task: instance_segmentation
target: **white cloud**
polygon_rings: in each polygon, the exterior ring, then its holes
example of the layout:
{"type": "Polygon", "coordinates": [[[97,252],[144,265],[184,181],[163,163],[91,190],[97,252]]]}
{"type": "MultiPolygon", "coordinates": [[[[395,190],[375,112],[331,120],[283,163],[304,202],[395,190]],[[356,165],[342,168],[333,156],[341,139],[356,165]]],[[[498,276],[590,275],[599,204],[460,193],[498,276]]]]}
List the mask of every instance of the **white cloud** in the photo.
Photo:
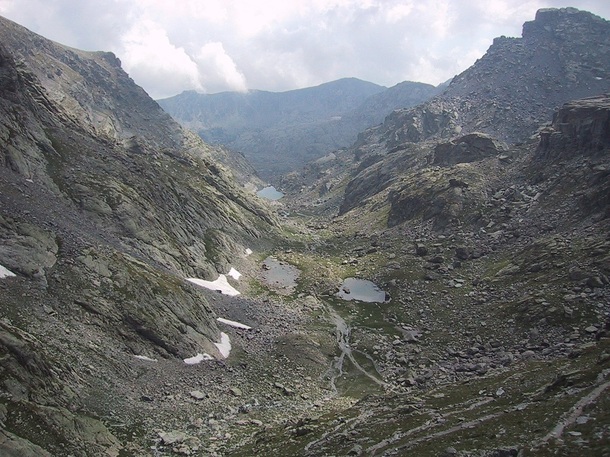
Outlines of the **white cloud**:
{"type": "Polygon", "coordinates": [[[165,31],[159,25],[148,21],[136,24],[122,39],[122,49],[120,53],[124,68],[137,82],[145,88],[163,88],[163,92],[151,93],[153,97],[169,96],[183,90],[194,89],[199,90],[203,89],[201,84],[197,65],[184,49],[171,43],[165,31]]]}
{"type": "Polygon", "coordinates": [[[386,18],[387,22],[391,23],[395,23],[408,17],[412,13],[414,6],[412,2],[406,2],[404,3],[390,6],[387,10],[386,14],[386,18]]]}
{"type": "Polygon", "coordinates": [[[222,90],[245,91],[247,90],[246,80],[243,74],[239,72],[235,63],[231,57],[227,54],[222,43],[218,42],[212,42],[204,44],[195,56],[200,72],[199,76],[201,85],[211,92],[222,90]]]}

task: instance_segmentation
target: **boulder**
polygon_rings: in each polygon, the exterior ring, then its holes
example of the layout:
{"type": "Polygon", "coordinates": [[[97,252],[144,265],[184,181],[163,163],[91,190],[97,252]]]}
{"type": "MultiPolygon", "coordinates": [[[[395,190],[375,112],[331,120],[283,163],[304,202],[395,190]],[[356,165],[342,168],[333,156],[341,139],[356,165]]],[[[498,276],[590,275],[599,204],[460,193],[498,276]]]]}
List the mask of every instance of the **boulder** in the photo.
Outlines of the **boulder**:
{"type": "MultiPolygon", "coordinates": [[[[438,144],[434,150],[432,163],[435,165],[446,166],[450,166],[462,163],[476,162],[492,156],[496,156],[509,149],[505,144],[484,133],[472,133],[451,141],[438,144]]],[[[463,187],[469,187],[465,182],[463,187]]],[[[459,183],[455,180],[455,186],[459,183]]]]}

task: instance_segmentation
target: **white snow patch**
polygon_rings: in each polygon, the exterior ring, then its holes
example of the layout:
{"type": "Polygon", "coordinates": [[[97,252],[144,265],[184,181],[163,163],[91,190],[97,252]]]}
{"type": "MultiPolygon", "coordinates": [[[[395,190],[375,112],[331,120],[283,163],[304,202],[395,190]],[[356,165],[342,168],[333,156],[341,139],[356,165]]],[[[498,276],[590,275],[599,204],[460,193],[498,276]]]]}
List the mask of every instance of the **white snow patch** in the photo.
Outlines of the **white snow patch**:
{"type": "Polygon", "coordinates": [[[186,278],[186,280],[202,287],[212,290],[218,291],[223,294],[231,296],[235,296],[241,294],[234,287],[229,284],[227,279],[225,275],[221,274],[216,281],[208,281],[196,278],[186,278]]]}
{"type": "Polygon", "coordinates": [[[16,276],[15,274],[6,268],[4,266],[0,265],[0,279],[8,277],[12,277],[16,276]]]}
{"type": "Polygon", "coordinates": [[[249,248],[247,248],[245,252],[246,257],[252,254],[254,252],[249,248]]]}
{"type": "Polygon", "coordinates": [[[236,280],[239,280],[242,275],[242,274],[235,269],[236,268],[231,268],[228,274],[228,276],[230,276],[236,280]]]}
{"type": "Polygon", "coordinates": [[[228,358],[229,355],[231,351],[231,344],[229,336],[225,333],[221,331],[221,342],[219,343],[214,343],[218,349],[223,358],[228,358]]]}
{"type": "Polygon", "coordinates": [[[146,356],[140,355],[134,355],[135,358],[145,361],[153,362],[157,362],[157,359],[154,359],[146,356]]]}
{"type": "Polygon", "coordinates": [[[222,318],[217,318],[217,321],[228,325],[235,328],[247,330],[250,330],[252,327],[249,326],[238,322],[222,318]]]}
{"type": "Polygon", "coordinates": [[[208,360],[213,360],[213,357],[206,353],[203,354],[199,353],[198,354],[194,356],[183,360],[185,364],[191,365],[198,364],[203,361],[208,360]]]}

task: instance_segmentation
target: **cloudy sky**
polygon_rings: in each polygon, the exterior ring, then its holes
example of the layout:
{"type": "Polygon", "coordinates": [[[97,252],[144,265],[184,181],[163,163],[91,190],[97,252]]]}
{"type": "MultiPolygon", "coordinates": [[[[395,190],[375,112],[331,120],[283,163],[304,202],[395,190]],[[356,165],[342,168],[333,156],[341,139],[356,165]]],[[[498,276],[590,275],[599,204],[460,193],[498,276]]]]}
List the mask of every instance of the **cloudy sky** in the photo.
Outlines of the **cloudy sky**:
{"type": "Polygon", "coordinates": [[[121,59],[124,69],[154,98],[163,98],[191,89],[209,93],[231,90],[257,89],[279,91],[312,86],[344,77],[355,77],[386,86],[407,80],[438,84],[464,70],[482,56],[496,36],[520,36],[523,22],[532,20],[538,8],[573,6],[610,19],[610,0],[253,0],[0,0],[0,14],[48,38],[79,49],[112,51],[121,59]]]}

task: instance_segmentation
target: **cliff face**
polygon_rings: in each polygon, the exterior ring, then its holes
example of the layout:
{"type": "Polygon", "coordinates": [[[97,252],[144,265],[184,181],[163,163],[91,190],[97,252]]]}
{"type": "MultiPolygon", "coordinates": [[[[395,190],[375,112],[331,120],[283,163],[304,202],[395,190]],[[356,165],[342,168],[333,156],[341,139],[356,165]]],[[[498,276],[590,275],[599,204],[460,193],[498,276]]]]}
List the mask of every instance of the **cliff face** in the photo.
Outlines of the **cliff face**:
{"type": "Polygon", "coordinates": [[[0,277],[0,352],[2,356],[0,418],[3,424],[0,452],[28,455],[118,455],[119,441],[100,421],[92,418],[114,411],[129,411],[127,405],[137,394],[128,387],[134,378],[133,355],[177,361],[204,352],[222,358],[214,343],[220,340],[215,313],[202,292],[184,282],[185,276],[213,279],[243,261],[246,247],[255,247],[262,234],[273,237],[275,218],[233,180],[233,172],[215,160],[227,152],[209,146],[174,122],[121,68],[118,59],[110,53],[78,51],[52,42],[0,17],[0,263],[3,273],[0,277]],[[4,277],[6,269],[17,276],[4,277]]]}
{"type": "Polygon", "coordinates": [[[567,103],[554,115],[551,126],[541,131],[541,139],[538,149],[538,156],[546,159],[553,158],[553,153],[558,158],[569,158],[573,150],[586,151],[595,156],[602,154],[610,145],[610,96],[606,94],[581,100],[577,100],[567,103]]]}

